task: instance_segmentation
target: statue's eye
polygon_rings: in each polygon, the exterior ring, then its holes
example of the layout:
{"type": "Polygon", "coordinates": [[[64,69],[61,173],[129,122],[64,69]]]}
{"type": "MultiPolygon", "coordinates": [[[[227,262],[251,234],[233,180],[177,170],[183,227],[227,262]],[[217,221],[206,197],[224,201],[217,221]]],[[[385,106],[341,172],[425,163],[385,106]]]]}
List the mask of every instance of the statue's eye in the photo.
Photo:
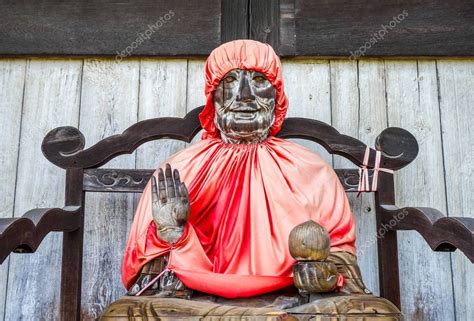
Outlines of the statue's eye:
{"type": "Polygon", "coordinates": [[[231,83],[237,80],[236,79],[234,76],[228,76],[226,77],[225,77],[224,81],[227,83],[231,83]]]}
{"type": "Polygon", "coordinates": [[[258,83],[261,83],[266,81],[266,78],[262,76],[256,75],[258,76],[253,77],[253,80],[258,83]]]}

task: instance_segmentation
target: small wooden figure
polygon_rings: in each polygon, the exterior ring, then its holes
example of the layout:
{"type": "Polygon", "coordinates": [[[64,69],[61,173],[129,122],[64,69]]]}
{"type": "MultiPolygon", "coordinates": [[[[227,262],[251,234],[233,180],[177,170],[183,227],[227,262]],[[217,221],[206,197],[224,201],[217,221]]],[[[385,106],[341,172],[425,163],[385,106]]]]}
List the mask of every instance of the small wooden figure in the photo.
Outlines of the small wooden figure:
{"type": "Polygon", "coordinates": [[[297,262],[293,267],[294,283],[302,295],[307,295],[311,293],[319,293],[330,292],[336,289],[337,285],[338,277],[337,269],[334,263],[326,261],[328,257],[330,248],[330,239],[327,230],[322,226],[314,221],[310,220],[306,222],[296,226],[291,232],[289,236],[289,247],[290,253],[297,262]]]}

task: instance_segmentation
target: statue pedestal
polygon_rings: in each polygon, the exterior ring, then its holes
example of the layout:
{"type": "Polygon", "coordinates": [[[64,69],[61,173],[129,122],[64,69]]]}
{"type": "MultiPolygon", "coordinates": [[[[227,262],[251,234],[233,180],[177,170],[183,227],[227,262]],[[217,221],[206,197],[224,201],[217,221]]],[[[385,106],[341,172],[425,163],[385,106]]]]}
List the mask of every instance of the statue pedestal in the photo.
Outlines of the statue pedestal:
{"type": "Polygon", "coordinates": [[[311,302],[291,308],[283,309],[271,305],[277,302],[281,305],[298,303],[296,297],[279,297],[272,303],[268,304],[272,298],[268,296],[231,300],[206,295],[195,297],[191,300],[171,298],[161,298],[152,296],[130,297],[124,297],[111,304],[102,315],[100,321],[127,320],[141,321],[150,320],[172,321],[183,320],[222,320],[231,321],[235,320],[258,321],[308,320],[315,321],[396,321],[404,320],[398,309],[391,303],[385,299],[369,295],[333,295],[323,295],[311,302]]]}

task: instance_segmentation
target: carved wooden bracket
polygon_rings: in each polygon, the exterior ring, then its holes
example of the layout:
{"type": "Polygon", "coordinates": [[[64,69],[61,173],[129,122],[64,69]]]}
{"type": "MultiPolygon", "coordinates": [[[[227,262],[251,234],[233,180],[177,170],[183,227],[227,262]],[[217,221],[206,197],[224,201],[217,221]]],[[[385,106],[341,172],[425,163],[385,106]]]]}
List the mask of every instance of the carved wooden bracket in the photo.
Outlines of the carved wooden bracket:
{"type": "Polygon", "coordinates": [[[433,251],[453,251],[457,249],[461,250],[474,264],[474,218],[464,217],[447,217],[437,210],[432,208],[416,207],[409,207],[399,208],[393,205],[381,205],[383,221],[382,227],[386,225],[387,229],[402,230],[415,230],[420,233],[429,245],[433,251]]]}
{"type": "MultiPolygon", "coordinates": [[[[317,120],[304,118],[288,118],[285,121],[281,130],[277,136],[283,138],[299,138],[313,141],[323,146],[329,153],[340,155],[347,158],[360,167],[363,163],[364,156],[367,145],[355,138],[342,134],[333,127],[323,122],[317,120]]],[[[404,167],[413,161],[416,157],[418,153],[418,144],[415,137],[409,132],[401,128],[395,127],[390,127],[382,131],[378,136],[375,143],[376,149],[382,152],[380,167],[396,170],[404,167]]],[[[371,148],[368,167],[373,168],[375,158],[376,150],[371,148]]]]}
{"type": "Polygon", "coordinates": [[[34,209],[29,211],[19,218],[4,218],[0,219],[0,264],[4,261],[9,254],[13,252],[26,253],[34,253],[46,235],[51,232],[58,232],[73,231],[77,229],[81,226],[80,206],[67,206],[63,208],[54,208],[34,209]]]}
{"type": "MultiPolygon", "coordinates": [[[[62,168],[93,168],[102,166],[110,160],[117,156],[134,152],[140,145],[153,140],[167,138],[190,142],[201,128],[198,117],[204,106],[191,110],[184,118],[167,117],[144,120],[133,125],[120,134],[109,137],[86,149],[84,136],[79,130],[73,127],[60,127],[50,131],[44,139],[42,145],[43,154],[52,163],[62,168]]],[[[329,153],[344,156],[359,166],[362,165],[366,147],[364,143],[352,137],[341,134],[333,127],[323,122],[305,118],[287,118],[284,123],[282,129],[277,136],[283,138],[298,138],[310,140],[321,144],[329,153]]],[[[399,169],[407,165],[414,160],[418,152],[418,145],[414,136],[404,129],[392,127],[386,129],[377,137],[376,148],[382,152],[381,166],[390,169],[399,169]]],[[[370,149],[369,169],[373,167],[376,150],[370,149]]]]}
{"type": "Polygon", "coordinates": [[[116,157],[123,154],[129,154],[133,152],[141,145],[149,141],[166,138],[170,138],[187,142],[191,142],[192,138],[198,133],[201,128],[198,117],[203,107],[199,107],[189,112],[184,118],[172,117],[165,117],[146,120],[137,123],[131,126],[121,134],[111,136],[102,140],[84,151],[85,141],[84,135],[76,128],[68,126],[55,128],[47,134],[42,143],[42,149],[43,153],[48,160],[54,164],[62,168],[86,168],[99,167],[116,157]]]}

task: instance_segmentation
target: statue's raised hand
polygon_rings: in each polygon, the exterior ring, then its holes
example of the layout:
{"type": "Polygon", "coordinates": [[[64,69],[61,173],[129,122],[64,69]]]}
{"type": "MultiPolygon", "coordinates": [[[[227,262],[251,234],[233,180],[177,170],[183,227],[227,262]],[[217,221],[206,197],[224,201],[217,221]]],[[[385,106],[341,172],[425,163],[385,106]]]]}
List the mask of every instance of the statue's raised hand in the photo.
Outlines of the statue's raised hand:
{"type": "Polygon", "coordinates": [[[166,164],[165,172],[160,168],[158,171],[158,184],[154,175],[152,178],[152,204],[153,216],[157,229],[157,233],[159,238],[171,244],[176,243],[183,233],[185,225],[189,215],[189,196],[185,184],[181,182],[178,170],[176,169],[172,172],[171,166],[166,164]]]}

